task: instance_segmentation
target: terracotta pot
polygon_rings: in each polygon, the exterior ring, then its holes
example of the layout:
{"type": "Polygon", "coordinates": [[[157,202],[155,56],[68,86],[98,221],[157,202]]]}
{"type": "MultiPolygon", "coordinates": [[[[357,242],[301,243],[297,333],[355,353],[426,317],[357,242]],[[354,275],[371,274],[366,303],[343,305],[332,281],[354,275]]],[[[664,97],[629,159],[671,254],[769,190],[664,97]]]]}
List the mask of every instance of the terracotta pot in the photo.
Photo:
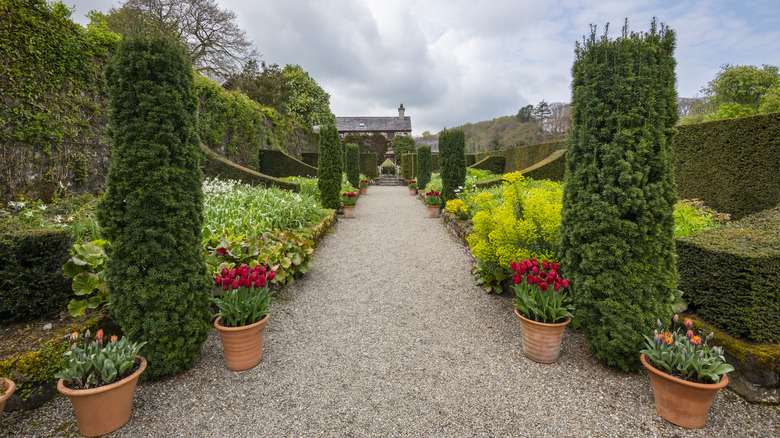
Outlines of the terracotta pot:
{"type": "Polygon", "coordinates": [[[0,418],[2,417],[2,413],[4,409],[6,402],[14,392],[16,387],[15,383],[11,380],[6,378],[0,378],[0,388],[4,388],[4,393],[0,397],[0,418]]]}
{"type": "Polygon", "coordinates": [[[720,389],[726,387],[729,381],[728,376],[724,374],[719,383],[703,384],[692,382],[677,378],[658,369],[649,364],[645,354],[641,354],[640,359],[643,366],[647,369],[653,391],[656,411],[665,419],[674,424],[687,428],[701,428],[705,425],[709,411],[715,396],[720,389]]]}
{"type": "Polygon", "coordinates": [[[367,192],[367,188],[360,188],[360,195],[365,195],[367,192]]]}
{"type": "Polygon", "coordinates": [[[128,422],[131,416],[134,394],[138,379],[147,366],[147,360],[140,356],[136,356],[136,361],[140,360],[140,366],[137,371],[125,378],[108,385],[96,388],[74,390],[66,387],[62,379],[58,380],[57,390],[68,397],[73,407],[81,434],[90,437],[103,435],[118,429],[128,422]]]}
{"type": "Polygon", "coordinates": [[[565,326],[572,320],[568,316],[565,321],[560,323],[543,323],[534,321],[525,317],[515,308],[516,315],[520,318],[521,324],[522,348],[525,356],[534,361],[541,363],[554,363],[560,357],[560,349],[565,326]]]}
{"type": "Polygon", "coordinates": [[[220,325],[221,317],[219,317],[215,320],[214,325],[219,331],[222,342],[225,361],[229,370],[240,371],[249,369],[259,364],[262,359],[262,351],[263,339],[265,327],[270,315],[267,315],[259,321],[249,325],[238,327],[228,327],[220,325]]]}
{"type": "Polygon", "coordinates": [[[409,188],[410,194],[410,196],[415,196],[417,193],[417,189],[413,188],[409,188]]]}
{"type": "Polygon", "coordinates": [[[438,218],[440,213],[441,207],[442,206],[436,206],[428,205],[429,217],[430,218],[438,218]]]}
{"type": "Polygon", "coordinates": [[[345,218],[354,218],[355,216],[355,206],[343,206],[343,210],[345,218]]]}

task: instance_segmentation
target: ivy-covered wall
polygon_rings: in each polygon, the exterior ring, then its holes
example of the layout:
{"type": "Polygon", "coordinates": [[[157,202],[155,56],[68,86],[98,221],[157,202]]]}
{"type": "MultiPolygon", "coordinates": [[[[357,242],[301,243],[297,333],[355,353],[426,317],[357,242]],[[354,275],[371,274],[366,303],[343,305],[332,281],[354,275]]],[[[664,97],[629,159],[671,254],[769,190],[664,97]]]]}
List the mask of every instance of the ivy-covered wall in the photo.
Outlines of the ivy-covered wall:
{"type": "Polygon", "coordinates": [[[102,73],[107,59],[116,47],[118,37],[105,28],[92,26],[85,29],[70,19],[71,11],[61,3],[48,3],[44,0],[3,0],[0,4],[0,59],[2,63],[0,78],[0,159],[3,164],[0,168],[0,203],[21,197],[51,199],[59,190],[77,193],[95,190],[102,186],[107,171],[110,147],[104,131],[107,122],[106,89],[102,73]]]}

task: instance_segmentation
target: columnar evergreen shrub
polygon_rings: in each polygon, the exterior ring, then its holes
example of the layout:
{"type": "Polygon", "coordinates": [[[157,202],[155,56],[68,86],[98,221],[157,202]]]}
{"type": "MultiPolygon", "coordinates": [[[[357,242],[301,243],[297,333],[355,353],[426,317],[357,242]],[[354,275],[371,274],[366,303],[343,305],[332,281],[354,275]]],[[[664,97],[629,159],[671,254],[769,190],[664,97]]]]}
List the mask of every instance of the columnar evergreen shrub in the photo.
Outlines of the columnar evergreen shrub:
{"type": "Polygon", "coordinates": [[[347,181],[354,187],[358,187],[360,179],[360,154],[358,144],[346,144],[346,150],[345,161],[347,181]]]}
{"type": "Polygon", "coordinates": [[[670,302],[677,278],[674,255],[673,230],[673,206],[676,200],[671,142],[677,117],[673,50],[675,46],[675,34],[670,28],[653,23],[649,33],[629,33],[626,24],[621,37],[611,40],[605,35],[597,39],[594,28],[589,38],[577,45],[573,67],[573,126],[566,155],[566,172],[560,236],[561,260],[565,274],[571,280],[575,307],[575,322],[581,325],[591,348],[599,359],[608,364],[626,370],[637,367],[644,334],[652,331],[657,320],[670,321],[670,302]]]}
{"type": "Polygon", "coordinates": [[[337,128],[333,125],[325,125],[320,132],[320,137],[318,161],[318,186],[320,191],[321,203],[324,208],[337,209],[340,207],[340,194],[342,174],[341,144],[338,138],[337,128]]]}
{"type": "Polygon", "coordinates": [[[418,148],[417,153],[417,175],[418,187],[424,190],[430,180],[432,171],[431,147],[427,145],[423,145],[418,148]]]}
{"type": "Polygon", "coordinates": [[[441,131],[439,139],[439,153],[440,173],[442,180],[442,189],[441,193],[443,202],[454,199],[456,196],[455,191],[460,187],[464,186],[466,173],[465,142],[465,135],[463,129],[451,129],[441,131]]]}
{"type": "Polygon", "coordinates": [[[110,311],[128,338],[148,342],[141,353],[149,362],[144,378],[154,378],[182,371],[193,363],[199,353],[208,331],[210,284],[201,245],[203,193],[200,165],[202,154],[195,129],[196,97],[193,86],[193,73],[185,53],[176,43],[160,37],[126,35],[120,43],[116,54],[106,71],[110,100],[110,118],[113,147],[112,163],[107,177],[106,192],[98,206],[98,218],[105,238],[112,242],[106,276],[110,295],[110,311]]]}

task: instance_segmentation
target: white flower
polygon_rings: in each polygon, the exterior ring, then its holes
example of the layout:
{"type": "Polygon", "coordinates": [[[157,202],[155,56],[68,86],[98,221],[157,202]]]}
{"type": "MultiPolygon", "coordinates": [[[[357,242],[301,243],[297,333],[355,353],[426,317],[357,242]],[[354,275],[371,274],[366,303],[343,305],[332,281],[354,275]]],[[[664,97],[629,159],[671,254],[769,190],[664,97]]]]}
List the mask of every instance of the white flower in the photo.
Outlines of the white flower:
{"type": "Polygon", "coordinates": [[[43,205],[39,206],[39,208],[41,211],[45,211],[47,208],[47,206],[46,205],[43,205]]]}

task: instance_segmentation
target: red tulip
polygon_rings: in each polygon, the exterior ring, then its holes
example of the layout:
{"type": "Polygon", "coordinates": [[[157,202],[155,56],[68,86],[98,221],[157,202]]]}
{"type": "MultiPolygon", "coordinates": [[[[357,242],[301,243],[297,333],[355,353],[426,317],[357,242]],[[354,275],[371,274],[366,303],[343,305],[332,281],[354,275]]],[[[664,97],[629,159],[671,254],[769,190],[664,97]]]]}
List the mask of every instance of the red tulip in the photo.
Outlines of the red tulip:
{"type": "Polygon", "coordinates": [[[221,273],[222,277],[228,277],[229,273],[229,272],[227,268],[223,268],[221,273]]]}
{"type": "Polygon", "coordinates": [[[549,268],[550,265],[548,261],[544,261],[543,263],[542,261],[542,266],[545,270],[549,269],[549,268]]]}
{"type": "Polygon", "coordinates": [[[234,290],[238,289],[239,287],[239,281],[235,279],[234,279],[231,284],[231,288],[234,290]]]}
{"type": "Polygon", "coordinates": [[[229,276],[232,278],[234,278],[236,276],[236,272],[237,272],[236,268],[232,268],[229,272],[229,276]]]}
{"type": "Polygon", "coordinates": [[[265,275],[267,271],[266,267],[264,266],[259,269],[259,274],[261,275],[265,275]]]}
{"type": "Polygon", "coordinates": [[[517,272],[519,269],[519,264],[515,261],[514,261],[510,263],[510,266],[511,270],[517,272]]]}
{"type": "Polygon", "coordinates": [[[222,283],[222,277],[221,277],[218,275],[214,278],[216,286],[217,285],[221,285],[222,283]]]}
{"type": "Polygon", "coordinates": [[[528,276],[526,279],[527,283],[533,285],[531,284],[536,284],[538,280],[536,277],[532,276],[528,276]]]}
{"type": "Polygon", "coordinates": [[[556,262],[552,262],[551,264],[553,268],[556,271],[560,271],[559,266],[556,262]]]}
{"type": "Polygon", "coordinates": [[[258,282],[260,283],[260,287],[266,287],[267,284],[266,277],[262,276],[260,278],[259,276],[258,282]]]}
{"type": "Polygon", "coordinates": [[[560,283],[556,283],[555,282],[554,287],[555,292],[558,292],[559,291],[561,287],[560,283]]]}
{"type": "Polygon", "coordinates": [[[272,281],[275,276],[276,272],[274,271],[269,271],[266,277],[268,281],[272,281]]]}
{"type": "Polygon", "coordinates": [[[515,274],[512,279],[515,284],[521,284],[522,282],[522,278],[519,274],[515,274]]]}
{"type": "Polygon", "coordinates": [[[538,267],[539,265],[539,263],[537,259],[533,258],[531,259],[530,260],[531,264],[534,266],[538,267]]]}
{"type": "Polygon", "coordinates": [[[222,289],[223,291],[227,291],[229,289],[230,285],[226,280],[222,285],[222,289]]]}
{"type": "Polygon", "coordinates": [[[548,286],[547,285],[546,283],[542,282],[539,285],[540,289],[543,291],[547,291],[548,286]]]}
{"type": "Polygon", "coordinates": [[[684,322],[686,327],[690,329],[692,326],[692,320],[689,318],[685,318],[685,320],[684,322]]]}
{"type": "Polygon", "coordinates": [[[262,287],[260,279],[259,278],[254,281],[254,288],[256,289],[260,289],[258,288],[262,287]]]}
{"type": "Polygon", "coordinates": [[[561,284],[564,288],[568,288],[570,284],[568,280],[567,279],[563,279],[561,284]]]}
{"type": "Polygon", "coordinates": [[[693,337],[693,333],[691,329],[687,330],[686,335],[689,339],[693,337]]]}
{"type": "Polygon", "coordinates": [[[532,271],[533,274],[535,275],[539,275],[539,271],[540,272],[537,266],[533,266],[532,271]]]}

